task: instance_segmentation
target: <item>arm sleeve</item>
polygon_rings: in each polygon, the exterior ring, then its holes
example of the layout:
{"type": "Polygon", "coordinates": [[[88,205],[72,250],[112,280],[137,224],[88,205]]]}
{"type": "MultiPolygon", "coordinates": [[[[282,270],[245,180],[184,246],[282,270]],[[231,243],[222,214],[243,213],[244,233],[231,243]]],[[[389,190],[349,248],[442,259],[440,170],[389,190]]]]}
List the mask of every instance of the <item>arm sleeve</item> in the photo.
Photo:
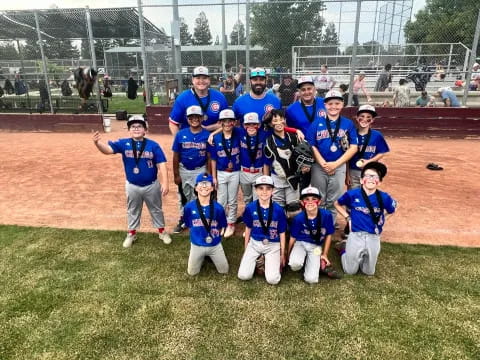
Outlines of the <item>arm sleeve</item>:
{"type": "Polygon", "coordinates": [[[385,193],[383,198],[385,206],[385,210],[390,214],[394,213],[396,211],[397,203],[390,195],[385,193]]]}
{"type": "Polygon", "coordinates": [[[184,117],[185,117],[186,109],[183,103],[183,98],[182,93],[175,101],[169,116],[173,121],[174,123],[179,124],[183,121],[184,117]]]}
{"type": "Polygon", "coordinates": [[[351,202],[350,194],[347,192],[346,192],[337,200],[340,205],[349,207],[351,202]]]}
{"type": "Polygon", "coordinates": [[[248,207],[246,207],[243,216],[243,220],[246,226],[251,229],[253,226],[253,220],[251,214],[251,213],[248,207]]]}
{"type": "Polygon", "coordinates": [[[155,155],[155,158],[156,164],[167,162],[167,160],[163,151],[159,145],[158,144],[154,147],[153,151],[155,155]]]}
{"type": "Polygon", "coordinates": [[[216,207],[218,212],[217,218],[218,224],[219,225],[218,228],[226,228],[227,226],[227,221],[225,211],[223,207],[218,203],[216,203],[216,207]]]}
{"type": "Polygon", "coordinates": [[[108,141],[108,145],[111,147],[115,154],[123,151],[123,147],[121,142],[119,141],[121,140],[116,140],[118,141],[108,141]]]}
{"type": "Polygon", "coordinates": [[[179,140],[179,134],[178,132],[175,136],[174,141],[172,145],[172,151],[179,153],[180,153],[181,149],[181,146],[179,140]]]}
{"type": "Polygon", "coordinates": [[[333,217],[330,211],[326,210],[323,212],[322,213],[322,219],[324,227],[326,231],[326,234],[324,235],[329,235],[334,233],[335,232],[335,228],[334,224],[333,217]]]}

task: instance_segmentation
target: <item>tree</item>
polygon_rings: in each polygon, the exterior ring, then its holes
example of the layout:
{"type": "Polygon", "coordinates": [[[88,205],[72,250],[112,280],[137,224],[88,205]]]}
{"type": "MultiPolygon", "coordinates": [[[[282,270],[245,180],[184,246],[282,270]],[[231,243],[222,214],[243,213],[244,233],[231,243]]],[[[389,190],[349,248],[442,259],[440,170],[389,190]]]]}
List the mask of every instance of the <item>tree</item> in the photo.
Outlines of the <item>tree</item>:
{"type": "Polygon", "coordinates": [[[184,18],[180,18],[180,39],[181,45],[192,45],[193,42],[192,35],[189,31],[188,26],[186,23],[184,18]]]}
{"type": "Polygon", "coordinates": [[[78,58],[80,54],[79,50],[74,46],[71,40],[65,39],[48,39],[45,43],[44,52],[45,50],[45,56],[50,59],[63,59],[78,58]]]}
{"type": "Polygon", "coordinates": [[[336,31],[335,24],[331,21],[326,27],[325,32],[322,37],[322,45],[332,45],[328,47],[323,49],[322,53],[326,55],[336,55],[339,43],[338,35],[336,31]]]}
{"type": "Polygon", "coordinates": [[[217,34],[214,45],[220,45],[220,42],[219,37],[217,34]]]}
{"type": "Polygon", "coordinates": [[[10,60],[19,59],[19,53],[18,53],[16,48],[13,43],[7,43],[0,45],[0,59],[5,60],[10,60]]]}
{"type": "Polygon", "coordinates": [[[245,27],[243,23],[239,20],[237,20],[237,21],[234,25],[232,31],[230,35],[230,44],[233,45],[245,45],[245,27]]]}
{"type": "Polygon", "coordinates": [[[478,13],[478,0],[465,0],[461,1],[441,0],[427,0],[425,8],[419,11],[415,16],[415,21],[408,21],[405,27],[405,38],[408,43],[461,42],[467,46],[471,47],[473,40],[478,13]]]}
{"type": "Polygon", "coordinates": [[[292,2],[277,2],[270,0],[265,3],[259,3],[252,5],[252,23],[251,39],[252,45],[261,45],[265,50],[269,63],[264,65],[290,67],[291,65],[291,54],[293,45],[319,45],[321,41],[321,30],[324,25],[324,20],[320,13],[324,8],[323,2],[310,2],[306,1],[292,2]]]}
{"type": "Polygon", "coordinates": [[[212,36],[210,31],[209,24],[208,20],[204,12],[200,12],[198,17],[195,21],[195,26],[193,36],[193,45],[212,45],[212,36]]]}

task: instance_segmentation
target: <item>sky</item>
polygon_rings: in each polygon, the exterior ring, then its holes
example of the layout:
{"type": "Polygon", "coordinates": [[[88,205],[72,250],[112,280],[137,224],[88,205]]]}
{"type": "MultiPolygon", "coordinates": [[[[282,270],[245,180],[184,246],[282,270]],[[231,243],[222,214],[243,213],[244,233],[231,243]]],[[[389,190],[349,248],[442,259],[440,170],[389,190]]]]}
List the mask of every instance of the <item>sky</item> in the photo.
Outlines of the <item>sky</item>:
{"type": "MultiPolygon", "coordinates": [[[[36,0],[17,0],[8,3],[1,1],[0,10],[15,10],[46,9],[55,5],[61,8],[76,8],[88,6],[92,8],[100,8],[123,7],[129,6],[136,7],[138,3],[136,0],[36,0]]],[[[213,42],[218,34],[221,38],[221,6],[211,5],[206,6],[205,3],[214,4],[221,3],[221,0],[178,0],[178,5],[187,4],[196,6],[179,6],[179,15],[185,19],[191,33],[193,33],[194,23],[200,12],[204,11],[209,21],[213,42]]],[[[334,3],[327,2],[327,10],[322,14],[327,22],[334,22],[342,44],[351,44],[353,40],[356,2],[334,3]]],[[[377,2],[362,2],[362,9],[359,33],[359,42],[361,43],[372,40],[374,36],[373,32],[374,18],[377,2]]],[[[164,29],[169,36],[171,32],[171,21],[173,16],[171,6],[165,7],[150,7],[144,8],[144,16],[157,26],[164,29]]],[[[227,4],[225,8],[226,16],[226,34],[228,38],[235,22],[239,19],[245,24],[245,4],[236,4],[235,0],[225,0],[227,4]]],[[[171,5],[173,0],[142,0],[143,5],[171,5]]],[[[413,16],[417,11],[425,6],[425,0],[413,0],[413,16]]],[[[398,32],[394,32],[392,43],[398,39],[398,32]]],[[[377,8],[379,8],[387,2],[380,2],[377,8]]]]}

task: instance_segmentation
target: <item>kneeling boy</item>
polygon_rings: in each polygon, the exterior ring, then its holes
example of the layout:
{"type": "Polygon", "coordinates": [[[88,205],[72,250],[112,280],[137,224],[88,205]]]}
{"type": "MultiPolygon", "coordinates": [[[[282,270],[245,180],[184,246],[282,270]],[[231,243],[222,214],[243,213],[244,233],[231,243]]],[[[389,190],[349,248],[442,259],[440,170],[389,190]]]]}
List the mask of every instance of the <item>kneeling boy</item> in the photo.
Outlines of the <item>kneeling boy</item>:
{"type": "Polygon", "coordinates": [[[345,249],[340,249],[341,255],[341,260],[344,272],[348,274],[356,274],[359,269],[366,275],[374,275],[377,261],[380,250],[380,235],[386,220],[384,212],[391,214],[395,212],[397,205],[396,201],[388,194],[377,189],[387,172],[387,168],[384,164],[377,162],[369,162],[363,168],[361,172],[361,187],[354,189],[348,191],[335,202],[335,206],[340,215],[345,217],[351,230],[346,243],[345,249]],[[348,208],[350,215],[347,211],[348,208]]]}
{"type": "Polygon", "coordinates": [[[250,280],[253,276],[255,270],[257,257],[265,255],[265,278],[268,283],[274,285],[279,283],[281,279],[280,270],[285,266],[285,234],[287,226],[287,222],[284,210],[281,206],[271,200],[274,186],[273,179],[269,176],[264,175],[256,179],[255,184],[255,189],[258,199],[247,205],[244,212],[243,219],[246,226],[245,231],[245,251],[242,258],[238,272],[238,277],[242,280],[250,280]]]}
{"type": "Polygon", "coordinates": [[[223,274],[228,273],[229,267],[221,242],[221,232],[227,225],[226,217],[223,207],[213,199],[211,195],[214,189],[212,176],[205,173],[197,176],[195,188],[197,199],[193,200],[186,204],[184,211],[184,218],[186,226],[190,229],[190,236],[191,246],[187,271],[189,275],[195,275],[199,273],[205,257],[210,257],[218,272],[223,274]]]}

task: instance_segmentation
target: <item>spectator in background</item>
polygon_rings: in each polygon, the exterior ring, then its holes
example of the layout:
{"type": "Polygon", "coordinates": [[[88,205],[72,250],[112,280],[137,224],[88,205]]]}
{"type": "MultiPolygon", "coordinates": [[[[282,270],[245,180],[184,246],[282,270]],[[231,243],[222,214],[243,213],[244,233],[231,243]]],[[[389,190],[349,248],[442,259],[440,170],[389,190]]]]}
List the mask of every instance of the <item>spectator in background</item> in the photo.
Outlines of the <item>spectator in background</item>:
{"type": "Polygon", "coordinates": [[[395,88],[393,96],[393,101],[394,107],[409,107],[410,105],[410,89],[408,84],[406,80],[404,79],[400,79],[399,82],[399,86],[395,88]]]}
{"type": "Polygon", "coordinates": [[[384,69],[380,74],[378,79],[377,80],[376,85],[374,91],[378,91],[382,92],[386,90],[388,88],[392,81],[391,68],[392,68],[391,64],[386,64],[384,69]]]}
{"type": "Polygon", "coordinates": [[[358,95],[361,89],[367,100],[367,102],[371,102],[372,100],[365,87],[365,72],[361,71],[358,76],[354,81],[353,86],[353,90],[352,105],[355,106],[359,106],[358,95]]]}
{"type": "Polygon", "coordinates": [[[137,93],[138,87],[139,87],[137,83],[133,78],[133,76],[130,76],[128,80],[127,91],[127,97],[132,100],[135,100],[137,97],[137,93]]]}
{"type": "Polygon", "coordinates": [[[341,93],[343,98],[344,106],[347,106],[348,104],[348,99],[349,95],[348,90],[349,85],[345,84],[341,84],[339,87],[341,93]]]}
{"type": "Polygon", "coordinates": [[[475,63],[472,68],[472,74],[471,79],[473,80],[478,76],[480,76],[480,65],[479,63],[475,63]]]}
{"type": "Polygon", "coordinates": [[[434,97],[428,95],[427,91],[422,91],[420,96],[416,99],[416,107],[431,107],[435,106],[435,101],[434,97]]]}
{"type": "Polygon", "coordinates": [[[220,92],[224,95],[227,101],[228,105],[228,106],[232,106],[237,96],[236,97],[235,90],[235,85],[234,78],[232,74],[229,74],[222,82],[219,88],[220,92]]]}
{"type": "Polygon", "coordinates": [[[436,93],[437,96],[441,97],[441,98],[444,103],[445,107],[460,107],[460,103],[451,88],[447,87],[442,87],[444,88],[439,88],[437,92],[436,93]]]}
{"type": "Polygon", "coordinates": [[[290,74],[288,74],[283,76],[282,82],[279,87],[280,98],[281,100],[282,106],[286,107],[292,103],[293,103],[296,91],[297,91],[297,85],[295,80],[293,80],[290,74]]]}
{"type": "Polygon", "coordinates": [[[473,80],[470,84],[469,86],[469,90],[472,91],[480,91],[480,74],[478,74],[473,80]]]}
{"type": "Polygon", "coordinates": [[[321,67],[320,71],[321,73],[314,78],[315,86],[317,90],[317,94],[318,96],[323,98],[327,92],[331,90],[335,86],[336,82],[333,76],[329,75],[328,72],[328,67],[325,63],[321,67]]]}

